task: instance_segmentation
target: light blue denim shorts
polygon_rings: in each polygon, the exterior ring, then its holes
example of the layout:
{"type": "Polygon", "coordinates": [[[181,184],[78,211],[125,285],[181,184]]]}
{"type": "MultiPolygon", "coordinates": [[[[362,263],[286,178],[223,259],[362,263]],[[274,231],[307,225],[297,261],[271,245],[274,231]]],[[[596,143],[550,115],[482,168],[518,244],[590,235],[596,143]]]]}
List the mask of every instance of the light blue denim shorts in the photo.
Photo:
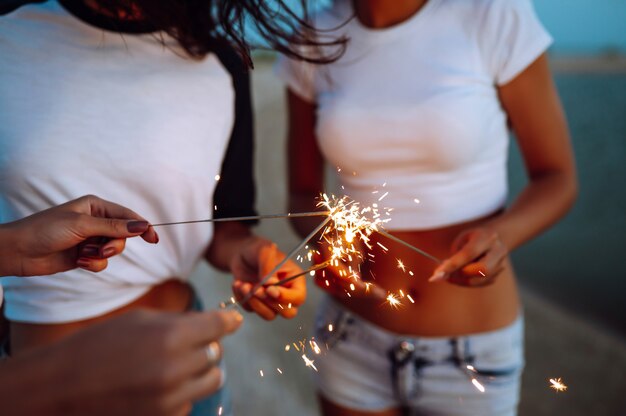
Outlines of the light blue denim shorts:
{"type": "Polygon", "coordinates": [[[375,325],[356,315],[328,296],[319,307],[314,336],[318,343],[327,347],[314,359],[318,371],[314,375],[318,390],[323,397],[339,406],[361,411],[379,411],[395,408],[404,408],[412,415],[516,415],[521,385],[521,376],[524,365],[523,348],[523,315],[507,327],[494,331],[457,337],[419,337],[398,335],[375,325]]]}

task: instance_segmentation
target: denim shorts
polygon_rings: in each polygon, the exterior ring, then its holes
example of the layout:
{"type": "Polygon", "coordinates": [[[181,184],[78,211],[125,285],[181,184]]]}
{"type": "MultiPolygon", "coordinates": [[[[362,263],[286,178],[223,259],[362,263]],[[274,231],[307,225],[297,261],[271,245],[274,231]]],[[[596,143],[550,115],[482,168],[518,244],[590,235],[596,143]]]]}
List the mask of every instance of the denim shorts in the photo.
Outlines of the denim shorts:
{"type": "Polygon", "coordinates": [[[317,315],[314,335],[318,344],[326,346],[314,361],[318,370],[314,375],[318,390],[324,398],[342,407],[365,412],[381,411],[393,408],[404,408],[412,415],[516,415],[524,364],[523,349],[523,318],[521,314],[513,324],[499,330],[457,337],[419,337],[398,335],[375,325],[356,315],[328,296],[322,303],[317,315]]]}

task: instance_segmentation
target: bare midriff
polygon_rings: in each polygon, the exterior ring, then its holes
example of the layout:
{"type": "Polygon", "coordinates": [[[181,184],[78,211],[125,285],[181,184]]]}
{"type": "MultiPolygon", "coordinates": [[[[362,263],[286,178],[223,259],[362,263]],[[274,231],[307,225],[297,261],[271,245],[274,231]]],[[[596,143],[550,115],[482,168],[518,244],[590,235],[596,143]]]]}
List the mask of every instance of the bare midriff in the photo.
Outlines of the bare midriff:
{"type": "MultiPolygon", "coordinates": [[[[429,283],[428,279],[437,265],[434,261],[418,254],[410,249],[377,233],[372,234],[374,262],[367,261],[360,267],[363,280],[373,282],[388,291],[400,295],[400,289],[406,296],[400,299],[402,304],[395,309],[382,299],[374,299],[370,296],[345,298],[339,300],[349,309],[372,323],[395,333],[431,337],[463,335],[486,332],[505,327],[515,321],[520,311],[520,307],[514,273],[508,258],[502,271],[491,285],[479,287],[464,287],[445,281],[429,283]],[[398,266],[398,259],[403,262],[407,271],[402,271],[398,266]],[[386,254],[378,246],[377,241],[389,249],[386,254]],[[412,303],[406,295],[410,296],[416,303],[412,303]]],[[[449,258],[451,244],[461,231],[479,226],[489,219],[484,218],[476,221],[427,231],[390,231],[393,235],[441,259],[449,258]]]]}
{"type": "Polygon", "coordinates": [[[181,312],[187,310],[192,301],[193,292],[189,284],[175,279],[171,279],[154,286],[145,294],[131,303],[120,308],[97,317],[75,322],[56,324],[39,324],[25,323],[10,321],[11,354],[17,354],[38,346],[49,344],[86,327],[132,310],[140,308],[175,312],[181,312]]]}

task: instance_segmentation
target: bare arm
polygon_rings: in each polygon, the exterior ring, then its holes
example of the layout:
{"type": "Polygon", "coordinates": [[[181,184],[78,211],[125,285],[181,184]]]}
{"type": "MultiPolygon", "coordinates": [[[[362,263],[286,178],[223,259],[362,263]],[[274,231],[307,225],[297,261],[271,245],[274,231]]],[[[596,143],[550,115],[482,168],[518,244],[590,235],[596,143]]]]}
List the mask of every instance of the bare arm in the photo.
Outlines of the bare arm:
{"type": "Polygon", "coordinates": [[[536,236],[563,217],[573,204],[577,194],[577,183],[575,163],[567,124],[557,91],[551,76],[545,53],[519,76],[499,89],[500,98],[513,126],[524,160],[529,180],[528,185],[503,215],[494,221],[492,225],[496,228],[507,247],[512,250],[536,236]]]}
{"type": "Polygon", "coordinates": [[[431,277],[432,281],[448,278],[454,283],[473,286],[489,283],[497,276],[508,253],[539,234],[563,217],[573,204],[577,193],[577,183],[575,165],[567,124],[555,86],[550,73],[545,53],[513,80],[499,89],[500,100],[513,126],[524,160],[529,181],[527,186],[507,210],[480,228],[468,230],[458,236],[453,245],[454,254],[437,268],[431,277]]]}
{"type": "MultiPolygon", "coordinates": [[[[315,135],[316,113],[316,105],[306,101],[291,91],[287,89],[288,121],[288,160],[289,182],[288,186],[289,196],[289,212],[314,211],[316,202],[315,198],[323,191],[324,177],[324,160],[317,143],[315,135]]],[[[292,224],[297,233],[303,237],[309,234],[319,223],[319,218],[307,218],[303,219],[292,219],[292,224]]]]}

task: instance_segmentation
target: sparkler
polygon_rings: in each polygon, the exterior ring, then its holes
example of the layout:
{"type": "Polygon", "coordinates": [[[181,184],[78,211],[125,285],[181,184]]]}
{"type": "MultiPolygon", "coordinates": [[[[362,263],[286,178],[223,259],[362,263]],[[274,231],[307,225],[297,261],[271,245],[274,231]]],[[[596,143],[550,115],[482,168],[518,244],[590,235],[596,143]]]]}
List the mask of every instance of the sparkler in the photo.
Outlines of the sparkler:
{"type": "Polygon", "coordinates": [[[553,378],[549,379],[550,383],[551,383],[550,388],[551,388],[558,392],[563,392],[567,390],[568,386],[563,383],[561,378],[553,378]]]}
{"type": "Polygon", "coordinates": [[[291,218],[313,217],[320,216],[325,216],[329,215],[329,211],[315,211],[313,212],[294,213],[278,214],[270,214],[251,216],[230,217],[224,218],[217,218],[194,220],[151,224],[152,227],[166,226],[187,224],[204,223],[229,222],[252,220],[270,219],[291,218]]]}

